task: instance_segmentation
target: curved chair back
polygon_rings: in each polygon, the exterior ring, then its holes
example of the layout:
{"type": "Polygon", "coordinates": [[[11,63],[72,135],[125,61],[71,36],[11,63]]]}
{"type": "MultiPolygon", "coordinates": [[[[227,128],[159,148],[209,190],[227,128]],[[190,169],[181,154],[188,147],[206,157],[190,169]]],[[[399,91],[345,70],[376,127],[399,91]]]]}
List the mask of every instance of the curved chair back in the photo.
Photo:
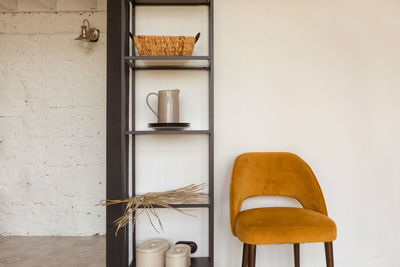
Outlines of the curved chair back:
{"type": "Polygon", "coordinates": [[[281,152],[260,152],[256,153],[246,153],[237,157],[235,161],[232,173],[230,192],[230,217],[232,233],[236,236],[234,229],[236,217],[240,211],[243,201],[248,198],[259,196],[284,196],[293,198],[300,202],[303,208],[312,210],[327,215],[326,207],[322,192],[315,176],[310,167],[301,158],[294,154],[281,152]]]}

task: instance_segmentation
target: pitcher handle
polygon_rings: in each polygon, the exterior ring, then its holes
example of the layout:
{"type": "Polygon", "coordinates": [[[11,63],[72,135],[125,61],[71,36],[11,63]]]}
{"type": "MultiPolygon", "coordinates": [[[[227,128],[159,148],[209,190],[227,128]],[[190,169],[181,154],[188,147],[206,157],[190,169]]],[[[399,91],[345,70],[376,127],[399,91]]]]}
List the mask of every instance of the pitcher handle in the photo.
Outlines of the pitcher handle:
{"type": "Polygon", "coordinates": [[[158,97],[160,96],[156,93],[152,92],[153,93],[149,93],[146,97],[146,103],[149,108],[156,116],[158,119],[158,113],[150,106],[149,101],[149,97],[152,95],[154,95],[158,97]]]}

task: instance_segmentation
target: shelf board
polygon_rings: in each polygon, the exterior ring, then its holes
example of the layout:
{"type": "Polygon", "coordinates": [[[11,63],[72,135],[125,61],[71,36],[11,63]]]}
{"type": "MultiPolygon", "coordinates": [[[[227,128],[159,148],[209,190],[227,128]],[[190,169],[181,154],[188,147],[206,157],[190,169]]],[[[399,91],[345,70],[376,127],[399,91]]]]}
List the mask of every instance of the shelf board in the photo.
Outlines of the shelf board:
{"type": "Polygon", "coordinates": [[[150,130],[146,131],[126,131],[125,134],[130,135],[158,135],[177,134],[209,134],[212,132],[209,130],[179,130],[163,131],[159,131],[150,130]]]}
{"type": "MultiPolygon", "coordinates": [[[[210,258],[208,257],[192,257],[191,260],[191,267],[210,267],[211,265],[210,258]]],[[[132,261],[129,266],[131,267],[135,267],[135,263],[136,262],[132,261]]]]}
{"type": "Polygon", "coordinates": [[[208,56],[126,56],[123,58],[127,61],[138,60],[210,60],[210,57],[208,56]]]}
{"type": "Polygon", "coordinates": [[[191,267],[207,267],[211,266],[210,258],[208,257],[196,257],[191,259],[191,267]]]}
{"type": "Polygon", "coordinates": [[[175,65],[155,66],[135,66],[130,64],[130,67],[135,70],[208,70],[210,69],[209,66],[187,66],[179,65],[173,66],[175,65]]]}
{"type": "MultiPolygon", "coordinates": [[[[172,207],[177,208],[207,208],[211,205],[208,203],[191,203],[189,204],[170,204],[172,207]]],[[[158,205],[157,205],[153,205],[154,208],[159,208],[163,209],[166,208],[158,205]]],[[[143,208],[143,206],[138,207],[141,208],[143,208]]]]}
{"type": "MultiPolygon", "coordinates": [[[[210,198],[209,195],[205,195],[207,196],[204,196],[204,201],[201,203],[180,203],[168,204],[172,207],[177,208],[209,208],[210,206],[210,201],[209,203],[210,198]]],[[[165,207],[158,205],[153,205],[154,209],[155,208],[165,209],[165,207]]],[[[143,205],[142,205],[138,208],[143,208],[143,205]]]]}
{"type": "Polygon", "coordinates": [[[131,3],[134,5],[209,5],[211,1],[207,0],[131,0],[131,3]]]}
{"type": "Polygon", "coordinates": [[[210,70],[209,62],[210,58],[209,56],[128,56],[124,57],[125,61],[131,69],[136,70],[210,70]],[[186,65],[181,61],[204,61],[199,64],[186,65]],[[146,65],[141,64],[140,66],[135,64],[136,61],[147,61],[146,65]],[[159,62],[156,61],[163,61],[163,63],[159,62]]]}

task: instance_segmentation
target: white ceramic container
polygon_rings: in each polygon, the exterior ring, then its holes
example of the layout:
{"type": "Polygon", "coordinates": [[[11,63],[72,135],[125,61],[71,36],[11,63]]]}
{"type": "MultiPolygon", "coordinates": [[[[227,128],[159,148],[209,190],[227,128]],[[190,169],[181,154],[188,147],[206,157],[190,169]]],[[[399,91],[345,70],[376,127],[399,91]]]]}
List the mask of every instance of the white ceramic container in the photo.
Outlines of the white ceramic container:
{"type": "Polygon", "coordinates": [[[189,245],[183,244],[178,244],[174,246],[173,246],[167,250],[166,255],[166,267],[189,267],[191,264],[190,253],[191,249],[189,245]]]}
{"type": "Polygon", "coordinates": [[[165,253],[171,245],[167,240],[163,239],[152,239],[136,246],[136,267],[165,267],[165,253]]]}

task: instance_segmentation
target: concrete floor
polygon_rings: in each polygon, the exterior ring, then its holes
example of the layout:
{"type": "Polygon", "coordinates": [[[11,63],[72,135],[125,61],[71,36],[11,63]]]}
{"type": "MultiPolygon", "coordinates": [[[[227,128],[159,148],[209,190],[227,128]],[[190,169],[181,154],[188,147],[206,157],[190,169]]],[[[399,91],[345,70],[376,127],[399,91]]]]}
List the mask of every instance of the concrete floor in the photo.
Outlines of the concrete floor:
{"type": "Polygon", "coordinates": [[[58,266],[95,267],[104,267],[106,262],[106,241],[104,236],[94,236],[92,237],[0,237],[0,266],[30,267],[54,267],[58,266]]]}

